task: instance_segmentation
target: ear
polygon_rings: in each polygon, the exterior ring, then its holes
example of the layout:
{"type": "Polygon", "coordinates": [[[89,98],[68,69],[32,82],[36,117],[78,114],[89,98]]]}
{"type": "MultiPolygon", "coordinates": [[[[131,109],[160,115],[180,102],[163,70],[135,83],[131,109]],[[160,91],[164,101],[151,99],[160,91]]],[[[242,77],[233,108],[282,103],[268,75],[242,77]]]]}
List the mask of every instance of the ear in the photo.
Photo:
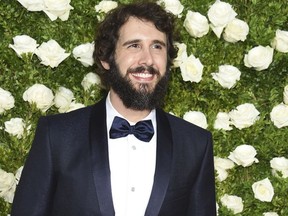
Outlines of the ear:
{"type": "Polygon", "coordinates": [[[107,70],[111,69],[110,68],[109,62],[108,64],[106,61],[101,61],[102,66],[107,70]]]}

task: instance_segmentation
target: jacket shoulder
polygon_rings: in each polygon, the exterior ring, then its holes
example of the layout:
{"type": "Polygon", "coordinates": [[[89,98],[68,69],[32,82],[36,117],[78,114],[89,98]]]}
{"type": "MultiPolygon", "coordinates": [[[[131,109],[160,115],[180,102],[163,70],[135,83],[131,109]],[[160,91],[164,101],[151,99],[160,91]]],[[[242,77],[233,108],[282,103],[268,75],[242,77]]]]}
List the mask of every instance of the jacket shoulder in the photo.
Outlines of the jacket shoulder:
{"type": "Polygon", "coordinates": [[[181,118],[171,114],[165,112],[165,116],[166,115],[171,126],[171,130],[175,132],[175,131],[179,133],[197,134],[207,136],[211,136],[211,132],[194,124],[187,121],[181,118]]]}
{"type": "Polygon", "coordinates": [[[64,124],[68,124],[71,122],[78,123],[76,122],[82,121],[89,118],[93,106],[89,106],[87,107],[82,108],[66,113],[61,113],[50,115],[40,117],[40,121],[50,122],[54,124],[59,124],[63,123],[64,124]]]}

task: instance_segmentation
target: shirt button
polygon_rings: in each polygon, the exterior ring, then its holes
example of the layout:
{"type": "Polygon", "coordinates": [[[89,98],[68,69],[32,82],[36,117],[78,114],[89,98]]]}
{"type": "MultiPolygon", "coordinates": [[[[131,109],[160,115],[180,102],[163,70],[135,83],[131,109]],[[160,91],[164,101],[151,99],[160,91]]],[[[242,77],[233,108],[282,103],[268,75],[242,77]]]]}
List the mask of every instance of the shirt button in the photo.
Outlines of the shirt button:
{"type": "Polygon", "coordinates": [[[133,145],[132,148],[132,150],[136,150],[136,146],[133,145]]]}
{"type": "Polygon", "coordinates": [[[135,187],[131,187],[131,191],[134,192],[135,192],[135,187]]]}

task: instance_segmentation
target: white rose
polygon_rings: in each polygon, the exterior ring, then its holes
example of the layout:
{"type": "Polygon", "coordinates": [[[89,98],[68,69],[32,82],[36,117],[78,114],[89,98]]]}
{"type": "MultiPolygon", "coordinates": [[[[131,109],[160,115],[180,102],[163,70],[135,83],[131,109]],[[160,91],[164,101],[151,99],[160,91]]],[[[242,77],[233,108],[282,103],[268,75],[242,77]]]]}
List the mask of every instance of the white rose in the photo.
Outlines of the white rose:
{"type": "Polygon", "coordinates": [[[288,159],[287,159],[284,157],[276,157],[271,160],[270,161],[270,165],[274,174],[276,175],[277,172],[281,172],[283,178],[287,178],[288,176],[288,159]]]}
{"type": "Polygon", "coordinates": [[[70,112],[81,108],[85,107],[85,105],[80,103],[75,103],[77,102],[73,101],[72,102],[69,107],[69,109],[65,112],[70,112]]]}
{"type": "Polygon", "coordinates": [[[233,129],[232,128],[230,125],[231,123],[230,118],[228,113],[223,112],[219,112],[216,117],[216,119],[214,123],[214,128],[218,130],[224,130],[228,131],[233,129]]]}
{"type": "Polygon", "coordinates": [[[56,67],[65,59],[70,55],[69,53],[65,53],[65,50],[54,40],[50,40],[47,42],[45,42],[40,45],[36,50],[35,52],[38,57],[43,65],[52,67],[52,68],[56,67]]]}
{"type": "Polygon", "coordinates": [[[42,84],[34,84],[34,85],[28,88],[23,94],[23,100],[28,102],[31,104],[35,104],[37,108],[41,110],[42,112],[46,112],[53,104],[54,96],[52,91],[44,85],[42,84]]]}
{"type": "Polygon", "coordinates": [[[228,174],[227,170],[232,168],[234,167],[234,163],[230,160],[228,159],[222,158],[215,156],[214,159],[214,166],[216,171],[218,175],[217,174],[217,179],[221,182],[225,180],[228,176],[228,174]]]}
{"type": "Polygon", "coordinates": [[[228,176],[228,174],[227,170],[220,168],[215,168],[215,169],[217,173],[216,179],[220,182],[222,182],[226,180],[228,176]]]}
{"type": "Polygon", "coordinates": [[[254,183],[253,182],[252,189],[254,193],[254,197],[259,200],[263,202],[271,202],[273,198],[274,194],[274,189],[269,179],[267,178],[266,178],[262,180],[254,183]]]}
{"type": "Polygon", "coordinates": [[[241,129],[249,127],[255,123],[259,118],[259,112],[255,107],[254,105],[249,103],[245,103],[236,107],[237,108],[229,112],[229,116],[231,120],[231,123],[237,128],[241,130],[241,129]]]}
{"type": "Polygon", "coordinates": [[[271,168],[276,169],[274,170],[280,171],[288,169],[288,159],[284,157],[277,157],[273,158],[270,162],[270,164],[271,168]]]}
{"type": "Polygon", "coordinates": [[[10,203],[14,202],[13,201],[15,191],[16,187],[16,181],[15,177],[12,173],[8,173],[0,168],[0,197],[1,197],[6,201],[10,203]]]}
{"type": "Polygon", "coordinates": [[[183,116],[183,119],[198,126],[204,128],[205,130],[208,126],[206,117],[202,112],[198,111],[190,111],[186,112],[183,116]]]}
{"type": "Polygon", "coordinates": [[[106,13],[107,13],[111,10],[117,7],[118,5],[118,3],[114,1],[106,0],[102,0],[104,1],[99,2],[99,4],[95,6],[95,8],[96,12],[101,13],[101,12],[106,13]]]}
{"type": "Polygon", "coordinates": [[[224,170],[231,169],[235,166],[234,165],[233,161],[229,160],[231,159],[222,158],[215,156],[214,159],[214,166],[217,168],[226,169],[224,170]]]}
{"type": "Polygon", "coordinates": [[[249,27],[247,23],[246,22],[236,18],[229,22],[225,28],[223,36],[224,39],[228,42],[234,43],[240,41],[245,41],[247,36],[249,32],[249,27]]]}
{"type": "Polygon", "coordinates": [[[257,163],[259,162],[257,158],[255,158],[255,157],[257,153],[254,147],[250,145],[242,144],[244,145],[237,146],[235,150],[232,152],[229,153],[231,154],[227,157],[238,165],[240,165],[244,167],[247,167],[253,164],[254,162],[257,163]]]}
{"type": "Polygon", "coordinates": [[[187,14],[183,24],[188,33],[193,37],[199,38],[205,35],[209,32],[209,26],[207,18],[198,12],[193,12],[189,10],[187,14]]]}
{"type": "Polygon", "coordinates": [[[22,57],[21,55],[24,53],[30,53],[34,54],[34,53],[36,49],[39,44],[37,44],[36,40],[27,35],[20,35],[13,37],[13,40],[14,44],[9,44],[9,48],[12,48],[21,59],[22,57]]]}
{"type": "Polygon", "coordinates": [[[23,134],[24,134],[25,126],[26,126],[22,118],[12,118],[8,121],[7,121],[4,123],[5,127],[5,131],[9,133],[10,135],[15,136],[19,139],[22,138],[23,134]]]}
{"type": "Polygon", "coordinates": [[[271,120],[277,128],[280,128],[288,126],[288,105],[286,104],[281,103],[281,104],[275,106],[270,113],[270,116],[271,120]]]}
{"type": "Polygon", "coordinates": [[[58,17],[63,21],[64,21],[68,20],[70,11],[70,10],[74,8],[70,5],[70,0],[43,0],[44,2],[44,8],[43,10],[52,21],[56,20],[58,17]]]}
{"type": "Polygon", "coordinates": [[[283,179],[284,178],[288,178],[288,169],[286,170],[282,170],[282,173],[281,171],[282,174],[283,179]]]}
{"type": "Polygon", "coordinates": [[[244,62],[245,66],[251,68],[251,67],[256,69],[255,70],[259,71],[267,69],[272,62],[273,58],[274,49],[269,46],[267,46],[265,47],[260,45],[251,49],[248,53],[249,54],[245,54],[244,58],[244,62]]]}
{"type": "Polygon", "coordinates": [[[55,105],[58,109],[59,112],[62,113],[66,112],[69,108],[74,98],[74,95],[72,91],[71,90],[64,87],[59,87],[55,94],[54,101],[55,105]]]}
{"type": "Polygon", "coordinates": [[[87,74],[86,74],[83,79],[81,83],[81,84],[83,87],[85,91],[87,91],[94,85],[101,85],[101,81],[100,77],[96,74],[92,72],[91,72],[87,74]]]}
{"type": "Polygon", "coordinates": [[[13,108],[14,106],[15,100],[11,93],[9,91],[5,90],[0,87],[0,114],[4,113],[5,111],[13,108]]]}
{"type": "Polygon", "coordinates": [[[222,27],[216,27],[211,24],[210,23],[210,27],[216,36],[220,39],[221,35],[223,31],[224,27],[220,26],[222,27]]]}
{"type": "Polygon", "coordinates": [[[94,49],[94,42],[90,43],[88,43],[82,44],[74,48],[72,52],[75,59],[76,59],[82,63],[85,67],[92,66],[94,63],[93,55],[94,49]]]}
{"type": "Polygon", "coordinates": [[[214,32],[217,36],[219,39],[222,32],[226,25],[236,17],[237,13],[233,10],[232,6],[228,3],[220,1],[221,0],[216,0],[216,2],[212,5],[208,11],[208,17],[211,23],[211,27],[214,32]]]}
{"type": "Polygon", "coordinates": [[[157,4],[164,4],[165,8],[165,10],[170,12],[176,16],[181,17],[181,14],[184,8],[184,7],[179,0],[161,0],[157,2],[159,3],[157,4]]]}
{"type": "Polygon", "coordinates": [[[197,83],[201,81],[204,67],[199,59],[194,56],[195,55],[191,55],[183,61],[180,65],[181,74],[184,81],[188,81],[195,82],[197,83]]]}
{"type": "Polygon", "coordinates": [[[244,207],[243,203],[242,198],[234,195],[230,195],[226,194],[222,196],[220,200],[221,200],[222,204],[225,206],[235,214],[242,212],[244,207]]]}
{"type": "Polygon", "coordinates": [[[271,45],[274,48],[278,51],[280,52],[287,53],[288,51],[288,31],[283,31],[278,29],[277,31],[276,29],[276,35],[274,39],[272,40],[271,45]]]}
{"type": "Polygon", "coordinates": [[[283,99],[284,103],[288,105],[288,85],[284,87],[283,95],[283,99]]]}
{"type": "Polygon", "coordinates": [[[22,166],[18,168],[15,174],[16,183],[18,184],[22,174],[23,168],[23,166],[22,166]]]}
{"type": "Polygon", "coordinates": [[[262,216],[280,216],[275,212],[266,212],[262,214],[264,215],[262,216]]]}
{"type": "Polygon", "coordinates": [[[213,79],[219,82],[222,87],[230,89],[236,85],[236,82],[240,80],[241,73],[239,69],[231,65],[223,65],[219,66],[219,70],[218,73],[212,73],[212,75],[213,79]]]}
{"type": "Polygon", "coordinates": [[[221,0],[216,0],[214,4],[212,5],[211,6],[208,11],[208,17],[211,23],[215,26],[225,26],[236,17],[237,13],[233,10],[232,6],[228,3],[220,1],[221,0]]]}
{"type": "Polygon", "coordinates": [[[187,51],[187,45],[184,43],[180,43],[176,42],[174,45],[178,48],[177,56],[174,60],[173,63],[173,67],[180,67],[180,63],[181,64],[188,58],[187,51]]]}
{"type": "Polygon", "coordinates": [[[44,8],[44,1],[42,0],[17,0],[19,3],[29,11],[42,11],[44,8]]]}

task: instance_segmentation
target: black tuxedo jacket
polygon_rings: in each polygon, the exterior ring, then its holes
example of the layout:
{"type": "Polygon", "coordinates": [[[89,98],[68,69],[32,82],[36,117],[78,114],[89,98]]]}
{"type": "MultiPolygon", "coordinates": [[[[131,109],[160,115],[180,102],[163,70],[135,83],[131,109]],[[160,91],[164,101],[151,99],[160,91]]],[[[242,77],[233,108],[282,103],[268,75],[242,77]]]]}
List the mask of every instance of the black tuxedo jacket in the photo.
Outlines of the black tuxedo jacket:
{"type": "MultiPolygon", "coordinates": [[[[104,99],[95,105],[68,113],[40,118],[32,146],[24,167],[20,181],[17,187],[12,207],[11,216],[115,216],[112,199],[108,153],[105,100],[104,99]]],[[[216,210],[213,155],[211,134],[207,131],[158,109],[156,113],[157,125],[157,155],[153,189],[150,198],[146,211],[145,216],[216,216],[216,210]]]]}

